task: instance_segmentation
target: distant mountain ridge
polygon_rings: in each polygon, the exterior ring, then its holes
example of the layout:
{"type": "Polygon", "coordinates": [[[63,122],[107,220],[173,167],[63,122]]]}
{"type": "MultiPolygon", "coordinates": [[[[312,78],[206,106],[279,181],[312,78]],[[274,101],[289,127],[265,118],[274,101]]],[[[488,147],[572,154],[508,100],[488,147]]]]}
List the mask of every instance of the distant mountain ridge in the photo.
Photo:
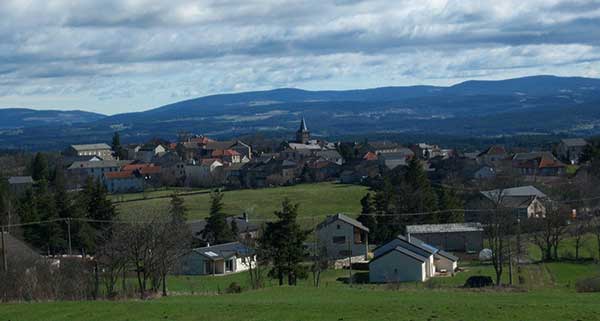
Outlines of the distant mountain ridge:
{"type": "Polygon", "coordinates": [[[0,110],[0,129],[45,126],[54,124],[59,125],[67,125],[81,123],[87,123],[99,120],[105,118],[106,115],[78,110],[68,110],[64,111],[60,110],[37,110],[25,108],[5,108],[0,110]]]}
{"type": "Polygon", "coordinates": [[[184,131],[224,138],[260,132],[286,137],[298,127],[298,120],[304,115],[313,134],[325,137],[352,135],[420,133],[427,134],[488,137],[501,135],[544,134],[591,135],[600,133],[600,79],[576,77],[560,77],[543,75],[503,80],[485,81],[477,80],[463,82],[449,87],[435,86],[384,87],[369,89],[312,91],[290,88],[206,96],[178,102],[141,112],[127,113],[110,116],[94,115],[97,119],[83,122],[71,122],[59,128],[51,122],[38,126],[24,127],[20,133],[0,134],[0,140],[10,146],[18,142],[35,149],[35,138],[53,131],[49,137],[58,145],[70,142],[108,141],[115,130],[120,130],[123,141],[138,141],[157,136],[174,139],[178,132],[184,131]]]}

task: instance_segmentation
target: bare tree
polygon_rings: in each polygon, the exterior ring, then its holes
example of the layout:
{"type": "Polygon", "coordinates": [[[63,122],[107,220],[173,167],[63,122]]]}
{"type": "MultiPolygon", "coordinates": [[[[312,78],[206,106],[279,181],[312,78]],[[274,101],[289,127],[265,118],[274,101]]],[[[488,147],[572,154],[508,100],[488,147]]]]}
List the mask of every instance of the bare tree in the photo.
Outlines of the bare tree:
{"type": "Polygon", "coordinates": [[[552,201],[548,200],[544,201],[545,215],[528,219],[526,226],[534,244],[537,245],[542,253],[542,260],[546,261],[549,260],[558,259],[558,247],[563,238],[564,238],[567,227],[568,215],[568,210],[561,206],[557,203],[552,201]]]}

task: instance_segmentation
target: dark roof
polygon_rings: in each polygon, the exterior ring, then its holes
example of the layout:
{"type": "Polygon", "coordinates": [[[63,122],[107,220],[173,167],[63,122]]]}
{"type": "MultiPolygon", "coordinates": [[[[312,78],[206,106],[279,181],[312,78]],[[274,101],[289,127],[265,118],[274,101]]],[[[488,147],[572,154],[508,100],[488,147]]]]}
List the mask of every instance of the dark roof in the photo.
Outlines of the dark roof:
{"type": "MultiPolygon", "coordinates": [[[[6,247],[7,256],[20,258],[21,259],[41,259],[41,256],[24,242],[14,237],[10,234],[8,232],[4,232],[0,232],[0,238],[2,235],[4,233],[4,240],[6,247]]],[[[0,249],[2,248],[2,244],[0,241],[0,249]]]]}
{"type": "Polygon", "coordinates": [[[448,252],[441,250],[439,250],[436,254],[440,256],[444,257],[455,262],[456,262],[460,259],[458,257],[448,252]]]}
{"type": "Polygon", "coordinates": [[[383,257],[392,252],[396,251],[401,253],[417,261],[422,263],[427,262],[428,259],[425,257],[408,249],[398,246],[396,247],[391,249],[383,253],[370,261],[369,264],[370,264],[382,257],[383,257]]]}
{"type": "Polygon", "coordinates": [[[244,257],[252,255],[254,252],[254,250],[247,246],[239,242],[232,242],[228,243],[193,249],[193,252],[197,253],[211,260],[223,259],[227,259],[235,256],[240,257],[244,257]]]}
{"type": "MultiPolygon", "coordinates": [[[[253,223],[247,221],[243,218],[237,217],[227,217],[227,223],[230,227],[232,221],[235,219],[237,226],[238,230],[240,233],[257,231],[259,228],[259,226],[253,223]]],[[[193,237],[198,239],[202,239],[202,232],[205,228],[207,223],[203,218],[202,220],[189,221],[188,224],[192,233],[193,237]]]]}
{"type": "Polygon", "coordinates": [[[32,177],[30,176],[11,176],[13,177],[9,177],[8,180],[9,184],[33,184],[34,182],[32,177]]]}
{"type": "Polygon", "coordinates": [[[67,168],[71,170],[82,168],[99,168],[116,167],[120,167],[129,164],[133,161],[127,160],[103,160],[99,161],[77,161],[73,163],[67,168]]]}
{"type": "Polygon", "coordinates": [[[547,196],[542,192],[533,186],[527,185],[529,186],[523,186],[503,189],[499,189],[486,191],[482,191],[481,194],[493,201],[495,201],[498,197],[519,196],[536,196],[541,198],[545,198],[547,196]]]}
{"type": "Polygon", "coordinates": [[[493,145],[481,153],[480,152],[479,156],[488,155],[502,155],[506,154],[506,151],[504,147],[502,146],[497,145],[493,145]]]}
{"type": "Polygon", "coordinates": [[[329,216],[322,222],[317,225],[317,229],[320,229],[338,220],[340,220],[360,229],[365,230],[363,231],[369,232],[369,229],[360,222],[343,214],[339,213],[334,215],[329,216]]]}

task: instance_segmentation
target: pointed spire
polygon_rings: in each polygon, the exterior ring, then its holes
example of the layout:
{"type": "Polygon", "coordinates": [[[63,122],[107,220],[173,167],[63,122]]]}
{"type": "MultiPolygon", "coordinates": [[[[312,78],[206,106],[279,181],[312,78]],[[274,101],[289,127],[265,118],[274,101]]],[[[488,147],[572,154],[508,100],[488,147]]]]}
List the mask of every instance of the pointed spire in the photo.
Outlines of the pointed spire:
{"type": "Polygon", "coordinates": [[[300,131],[304,132],[308,131],[304,117],[303,116],[301,122],[300,127],[300,131]]]}

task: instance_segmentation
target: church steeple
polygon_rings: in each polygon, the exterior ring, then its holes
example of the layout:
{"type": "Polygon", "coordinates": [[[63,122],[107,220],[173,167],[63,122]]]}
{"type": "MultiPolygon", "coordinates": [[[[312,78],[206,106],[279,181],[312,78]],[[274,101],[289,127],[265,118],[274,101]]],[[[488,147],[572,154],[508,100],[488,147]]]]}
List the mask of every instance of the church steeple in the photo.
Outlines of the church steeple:
{"type": "Polygon", "coordinates": [[[296,139],[297,143],[307,144],[310,139],[310,133],[306,125],[306,123],[304,117],[303,117],[301,121],[299,130],[296,133],[296,139]]]}

